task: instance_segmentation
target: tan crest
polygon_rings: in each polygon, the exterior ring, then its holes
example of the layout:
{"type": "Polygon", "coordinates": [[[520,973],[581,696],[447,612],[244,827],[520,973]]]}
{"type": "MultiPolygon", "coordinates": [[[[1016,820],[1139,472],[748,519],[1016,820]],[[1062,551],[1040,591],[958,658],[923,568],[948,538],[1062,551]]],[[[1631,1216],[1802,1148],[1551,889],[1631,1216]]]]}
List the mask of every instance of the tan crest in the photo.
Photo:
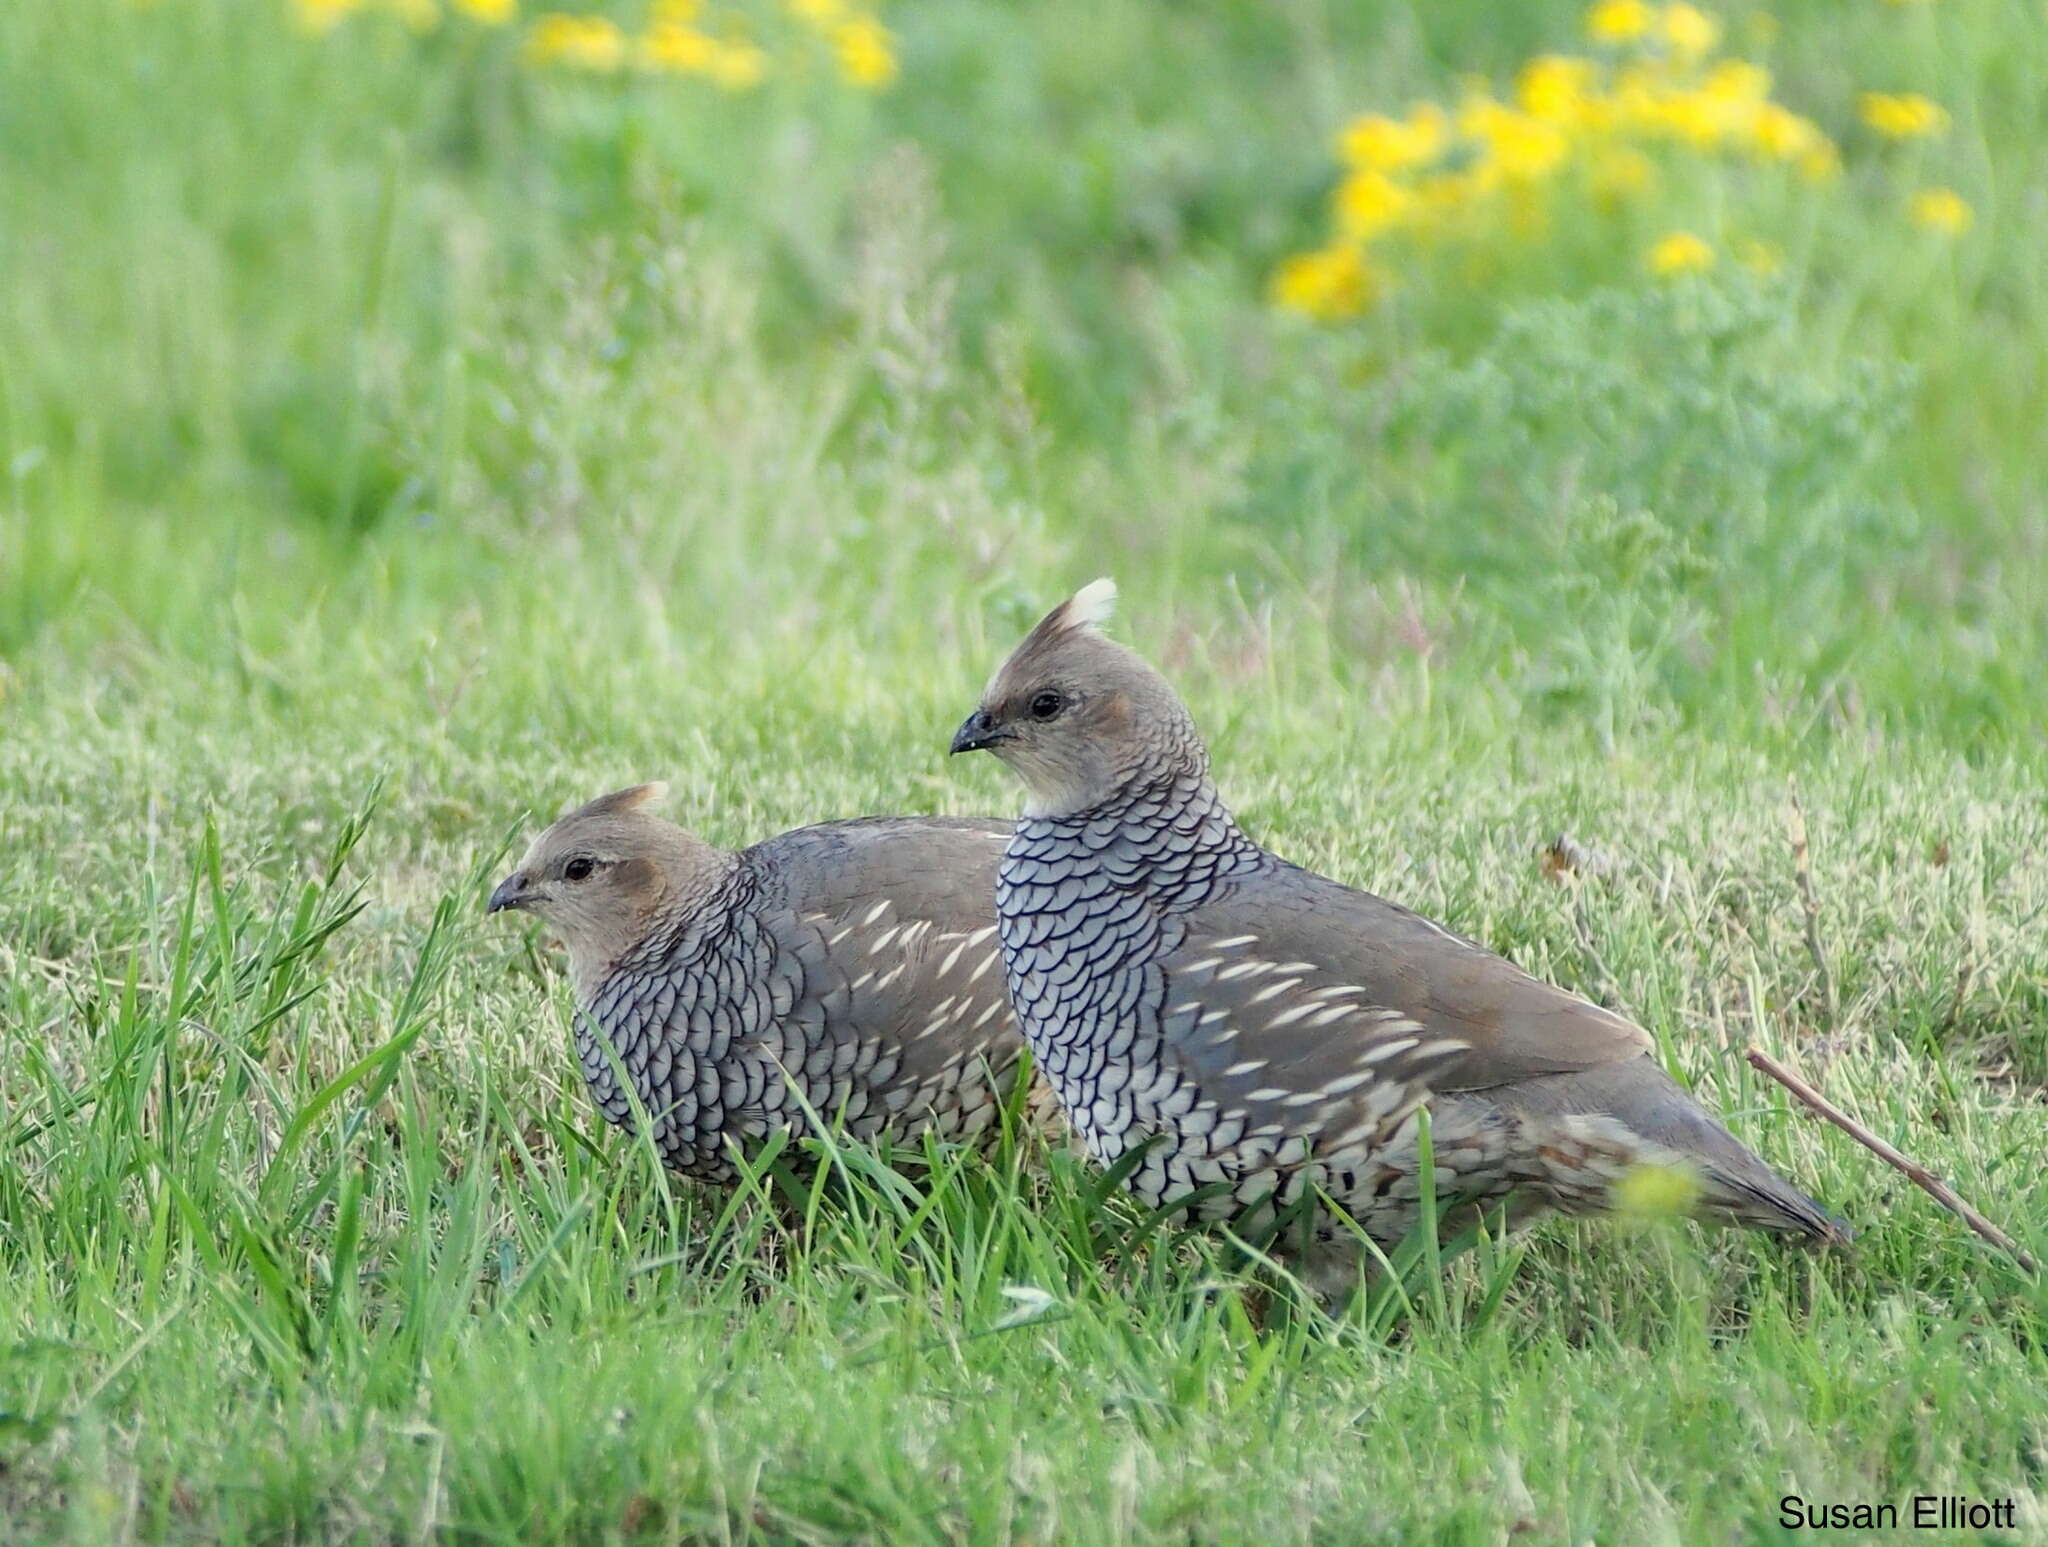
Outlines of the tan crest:
{"type": "Polygon", "coordinates": [[[660,781],[651,781],[615,791],[599,797],[570,814],[580,816],[617,815],[627,813],[664,800],[668,792],[667,783],[660,781]]]}
{"type": "Polygon", "coordinates": [[[1103,624],[1113,615],[1118,592],[1113,578],[1101,577],[1085,585],[1047,614],[1020,645],[1018,653],[1035,645],[1043,644],[1060,635],[1078,631],[1099,633],[1103,624]]]}

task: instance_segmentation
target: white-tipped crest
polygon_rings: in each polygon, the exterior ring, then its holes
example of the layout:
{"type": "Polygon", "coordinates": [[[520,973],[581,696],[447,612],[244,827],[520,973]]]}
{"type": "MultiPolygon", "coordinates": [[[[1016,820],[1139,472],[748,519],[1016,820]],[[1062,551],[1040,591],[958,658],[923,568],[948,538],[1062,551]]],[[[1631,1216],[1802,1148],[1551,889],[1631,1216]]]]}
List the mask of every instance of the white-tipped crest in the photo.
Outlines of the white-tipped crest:
{"type": "Polygon", "coordinates": [[[1099,629],[1114,613],[1118,592],[1115,581],[1108,577],[1100,577],[1079,589],[1065,604],[1061,611],[1061,627],[1068,629],[1099,629]]]}

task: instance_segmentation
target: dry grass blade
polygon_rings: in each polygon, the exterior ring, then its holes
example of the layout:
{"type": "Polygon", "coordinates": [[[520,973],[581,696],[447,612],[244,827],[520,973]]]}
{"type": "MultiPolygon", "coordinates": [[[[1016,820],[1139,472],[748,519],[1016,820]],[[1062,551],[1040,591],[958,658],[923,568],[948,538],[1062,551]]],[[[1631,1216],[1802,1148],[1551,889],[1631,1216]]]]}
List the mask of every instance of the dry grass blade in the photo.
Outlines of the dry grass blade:
{"type": "Polygon", "coordinates": [[[1792,852],[1795,876],[1804,914],[1804,941],[1815,968],[1822,1011],[1831,1027],[1837,1017],[1832,975],[1828,966],[1819,927],[1821,909],[1812,873],[1808,832],[1804,808],[1796,784],[1791,788],[1787,817],[1787,829],[1792,852]]]}

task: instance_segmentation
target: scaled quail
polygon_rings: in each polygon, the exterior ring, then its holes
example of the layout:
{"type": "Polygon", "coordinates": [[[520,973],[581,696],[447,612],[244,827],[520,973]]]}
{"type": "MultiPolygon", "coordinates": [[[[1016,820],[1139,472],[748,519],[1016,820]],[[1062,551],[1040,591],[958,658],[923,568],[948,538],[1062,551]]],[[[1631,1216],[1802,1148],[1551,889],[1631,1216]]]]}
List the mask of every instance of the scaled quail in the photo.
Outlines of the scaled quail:
{"type": "Polygon", "coordinates": [[[605,796],[555,821],[490,897],[489,910],[524,909],[544,920],[567,948],[576,1001],[575,1042],[582,1071],[605,1118],[629,1127],[633,1114],[620,1071],[648,1113],[658,1150],[672,1168],[710,1183],[734,1178],[733,1147],[748,1152],[774,1130],[815,1131],[805,1108],[854,1139],[911,1138],[928,1128],[951,1140],[989,1136],[1022,1054],[999,966],[992,901],[1008,823],[924,816],[840,821],[789,832],[736,853],[719,850],[646,810],[663,788],[644,784],[605,796]]]}
{"type": "MultiPolygon", "coordinates": [[[[1580,1214],[1605,1208],[1611,1184],[1639,1162],[1682,1168],[1697,1180],[1702,1208],[1736,1222],[1828,1243],[1847,1238],[1845,1229],[1751,1154],[1662,1071],[1644,1031],[1395,904],[1301,869],[1265,851],[1238,828],[1209,779],[1205,748],[1175,691],[1135,653],[1101,635],[1116,590],[1104,579],[1051,612],[1002,665],[952,742],[952,752],[990,749],[1021,778],[1029,798],[998,871],[997,916],[1010,993],[1034,1056],[1086,1148],[1104,1165],[1149,1142],[1126,1183],[1149,1206],[1203,1192],[1196,1211],[1212,1220],[1257,1207],[1273,1215],[1318,1187],[1380,1244],[1397,1243],[1418,1220],[1419,1109],[1427,1107],[1437,1195],[1482,1204],[1508,1199],[1518,1220],[1547,1207],[1580,1214]]],[[[1353,1276],[1327,1249],[1305,1267],[1316,1278],[1353,1276]]],[[[1321,1217],[1317,1239],[1343,1241],[1321,1217]]]]}

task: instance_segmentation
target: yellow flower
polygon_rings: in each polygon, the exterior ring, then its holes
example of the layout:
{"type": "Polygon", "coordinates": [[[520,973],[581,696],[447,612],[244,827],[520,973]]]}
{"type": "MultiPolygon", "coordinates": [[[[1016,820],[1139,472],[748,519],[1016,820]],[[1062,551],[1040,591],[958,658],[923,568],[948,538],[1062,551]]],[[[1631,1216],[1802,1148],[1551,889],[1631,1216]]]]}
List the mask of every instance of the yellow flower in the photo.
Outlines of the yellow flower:
{"type": "Polygon", "coordinates": [[[1721,61],[1708,71],[1701,83],[1701,91],[1709,97],[1730,102],[1761,102],[1769,96],[1772,80],[1769,70],[1749,62],[1731,59],[1721,61]]]}
{"type": "Polygon", "coordinates": [[[1759,239],[1749,239],[1741,244],[1737,251],[1737,259],[1745,269],[1760,276],[1767,277],[1775,275],[1782,270],[1784,263],[1784,253],[1776,245],[1759,239]]]}
{"type": "Polygon", "coordinates": [[[1469,99],[1459,110],[1458,125],[1462,133],[1481,144],[1484,161],[1510,180],[1546,177],[1562,163],[1570,150],[1568,138],[1557,127],[1481,95],[1469,99]]]}
{"type": "Polygon", "coordinates": [[[1885,137],[1898,140],[1936,136],[1946,131],[1950,121],[1944,109],[1926,97],[1916,93],[1896,94],[1865,92],[1859,98],[1860,115],[1868,126],[1885,137]]]}
{"type": "Polygon", "coordinates": [[[1657,72],[1640,62],[1625,66],[1616,72],[1607,101],[1608,112],[1613,124],[1618,127],[1636,129],[1654,128],[1667,91],[1657,72]]]}
{"type": "Polygon", "coordinates": [[[1514,179],[1530,179],[1548,176],[1563,162],[1569,152],[1569,142],[1563,134],[1551,126],[1531,120],[1509,126],[1489,143],[1494,160],[1504,175],[1514,179]]]}
{"type": "Polygon", "coordinates": [[[604,73],[618,69],[625,59],[625,39],[618,26],[606,17],[550,13],[536,20],[527,42],[527,57],[536,64],[557,64],[604,73]]]}
{"type": "Polygon", "coordinates": [[[1380,114],[1365,114],[1353,119],[1339,134],[1338,151],[1343,160],[1353,167],[1391,172],[1433,163],[1442,154],[1447,138],[1445,116],[1441,108],[1430,102],[1415,106],[1405,121],[1380,114]]]}
{"type": "Polygon", "coordinates": [[[656,0],[650,15],[651,22],[657,27],[664,24],[684,26],[695,23],[703,13],[703,0],[656,0]]]}
{"type": "Polygon", "coordinates": [[[1650,250],[1647,263],[1654,274],[1664,276],[1703,272],[1711,268],[1715,260],[1713,249],[1701,238],[1691,232],[1677,231],[1662,237],[1650,250]]]}
{"type": "Polygon", "coordinates": [[[1586,14],[1584,25],[1587,35],[1594,40],[1606,43],[1628,42],[1644,37],[1650,29],[1654,14],[1647,0],[1598,0],[1586,14]]]}
{"type": "Polygon", "coordinates": [[[898,68],[890,33],[873,17],[859,16],[841,23],[834,28],[832,35],[842,76],[851,83],[869,89],[884,89],[896,79],[898,68]]]}
{"type": "Polygon", "coordinates": [[[1335,320],[1358,314],[1370,303],[1379,288],[1356,248],[1334,247],[1292,256],[1286,260],[1272,278],[1269,294],[1275,304],[1319,320],[1335,320]]]}
{"type": "Polygon", "coordinates": [[[1662,32],[1674,54],[1686,59],[1695,60],[1703,58],[1714,50],[1720,39],[1720,25],[1713,17],[1693,5],[1680,1],[1663,7],[1662,32]]]}
{"type": "Polygon", "coordinates": [[[1916,226],[1950,235],[1958,235],[1967,230],[1975,218],[1970,205],[1951,189],[1943,187],[1921,189],[1913,195],[1909,204],[1910,217],[1916,226]]]}
{"type": "Polygon", "coordinates": [[[1390,170],[1405,166],[1407,159],[1406,130],[1400,121],[1385,114],[1369,113],[1356,116],[1340,130],[1336,143],[1338,155],[1345,162],[1355,167],[1390,170]]]}
{"type": "Polygon", "coordinates": [[[1781,160],[1794,161],[1831,147],[1818,127],[1808,120],[1777,103],[1764,102],[1757,105],[1747,124],[1748,139],[1759,153],[1781,160]]]}
{"type": "Polygon", "coordinates": [[[1589,88],[1593,83],[1593,66],[1589,60],[1557,55],[1543,55],[1528,61],[1517,78],[1516,97],[1521,108],[1534,118],[1557,123],[1576,123],[1584,117],[1589,88]]]}
{"type": "Polygon", "coordinates": [[[712,80],[722,89],[733,92],[748,90],[758,85],[767,73],[768,57],[762,49],[751,43],[740,41],[717,44],[707,72],[712,80]]]}
{"type": "Polygon", "coordinates": [[[1702,149],[1710,148],[1719,143],[1727,132],[1730,116],[1724,104],[1698,91],[1673,92],[1658,99],[1649,115],[1646,126],[1702,149]]]}
{"type": "Polygon", "coordinates": [[[696,28],[677,21],[657,20],[638,42],[638,58],[642,67],[653,70],[685,74],[710,75],[721,46],[716,39],[696,28]]]}
{"type": "Polygon", "coordinates": [[[509,22],[516,16],[518,8],[517,0],[450,0],[455,9],[486,25],[501,25],[509,22]]]}
{"type": "Polygon", "coordinates": [[[1366,170],[1353,173],[1338,186],[1332,200],[1335,220],[1339,230],[1354,241],[1364,242],[1399,223],[1415,202],[1415,194],[1380,171],[1366,170]]]}

